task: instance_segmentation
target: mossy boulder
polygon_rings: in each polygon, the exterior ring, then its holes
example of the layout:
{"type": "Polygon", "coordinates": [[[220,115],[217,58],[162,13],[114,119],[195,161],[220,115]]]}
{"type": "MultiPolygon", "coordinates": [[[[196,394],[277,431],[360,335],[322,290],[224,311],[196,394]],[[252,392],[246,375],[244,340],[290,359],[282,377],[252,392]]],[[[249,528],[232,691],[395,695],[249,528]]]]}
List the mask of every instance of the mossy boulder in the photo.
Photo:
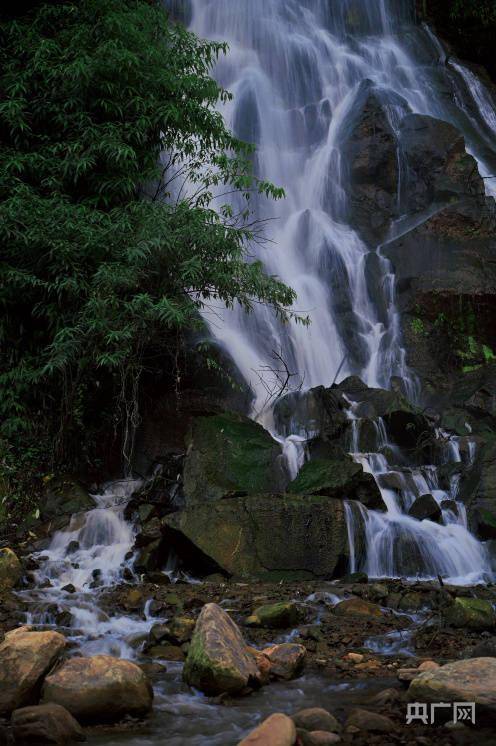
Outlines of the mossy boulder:
{"type": "Polygon", "coordinates": [[[477,535],[483,540],[496,539],[496,514],[488,510],[481,508],[481,509],[474,511],[474,517],[477,528],[477,535]]]}
{"type": "Polygon", "coordinates": [[[184,466],[184,493],[187,505],[196,504],[221,499],[225,497],[261,492],[269,492],[280,487],[283,481],[283,470],[280,462],[281,450],[279,445],[261,425],[239,414],[228,412],[211,416],[198,417],[192,423],[187,440],[188,450],[184,466]]]}
{"type": "Polygon", "coordinates": [[[95,501],[78,481],[70,477],[60,477],[49,481],[46,486],[45,496],[42,500],[40,506],[40,517],[43,522],[53,522],[55,528],[61,528],[68,523],[72,515],[94,509],[96,505],[95,501]]]}
{"type": "Polygon", "coordinates": [[[224,693],[239,694],[249,685],[256,685],[258,680],[258,669],[254,657],[248,651],[240,630],[231,618],[221,607],[214,603],[204,605],[198,618],[183,671],[183,681],[210,696],[214,696],[224,693]]]}
{"type": "Polygon", "coordinates": [[[333,610],[334,614],[341,616],[357,616],[372,619],[383,619],[385,615],[380,606],[360,598],[349,598],[338,603],[333,610]]]}
{"type": "Polygon", "coordinates": [[[496,614],[491,602],[487,600],[461,597],[457,597],[449,608],[446,610],[445,619],[447,625],[460,628],[466,628],[476,630],[481,630],[494,629],[496,625],[496,614]]]}
{"type": "Polygon", "coordinates": [[[21,564],[16,554],[9,548],[8,547],[0,549],[0,591],[10,590],[17,585],[22,575],[22,569],[21,564]]]}
{"type": "Polygon", "coordinates": [[[379,489],[372,475],[364,472],[362,466],[344,455],[342,459],[317,459],[304,464],[295,480],[287,487],[289,493],[323,495],[338,499],[358,500],[371,509],[386,509],[379,489]]]}
{"type": "Polygon", "coordinates": [[[349,553],[346,520],[342,501],[320,496],[276,495],[256,495],[219,501],[171,514],[164,519],[164,542],[177,551],[191,570],[201,574],[220,570],[230,575],[276,581],[283,579],[300,580],[333,576],[345,567],[349,553]]]}
{"type": "Polygon", "coordinates": [[[252,615],[247,618],[246,622],[247,626],[261,627],[271,629],[286,628],[294,626],[298,620],[298,607],[292,602],[279,602],[272,604],[263,605],[255,609],[252,615]]]}

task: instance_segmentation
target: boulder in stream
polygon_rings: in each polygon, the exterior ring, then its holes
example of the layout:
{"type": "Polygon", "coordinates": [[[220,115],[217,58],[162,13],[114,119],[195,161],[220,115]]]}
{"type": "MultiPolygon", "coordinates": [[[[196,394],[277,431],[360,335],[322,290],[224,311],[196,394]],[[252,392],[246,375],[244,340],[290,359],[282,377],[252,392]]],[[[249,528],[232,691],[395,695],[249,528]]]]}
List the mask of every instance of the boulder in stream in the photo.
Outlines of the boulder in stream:
{"type": "Polygon", "coordinates": [[[289,601],[287,602],[279,602],[272,604],[266,604],[255,609],[252,614],[246,620],[246,626],[263,627],[271,629],[286,628],[293,626],[297,623],[299,614],[297,605],[289,601]]]}
{"type": "Polygon", "coordinates": [[[410,508],[408,512],[409,515],[420,520],[429,520],[437,522],[441,519],[441,509],[439,505],[431,494],[423,494],[416,499],[410,508]]]}
{"type": "Polygon", "coordinates": [[[456,661],[434,670],[425,671],[414,678],[409,687],[408,696],[411,701],[438,702],[475,702],[478,715],[488,716],[492,719],[496,718],[496,659],[491,657],[482,657],[456,661]]]}
{"type": "Polygon", "coordinates": [[[50,631],[36,632],[27,627],[21,627],[6,634],[4,639],[0,646],[0,715],[9,713],[18,708],[31,704],[37,700],[43,679],[60,657],[66,645],[65,637],[58,632],[50,631]]]}
{"type": "Polygon", "coordinates": [[[198,618],[183,671],[183,677],[186,683],[211,696],[215,696],[223,693],[238,694],[251,685],[258,686],[258,670],[255,659],[248,651],[240,630],[231,618],[221,607],[214,603],[208,603],[203,608],[198,618]]]}
{"type": "Polygon", "coordinates": [[[247,736],[239,742],[238,746],[294,746],[297,737],[295,725],[292,720],[287,715],[280,713],[275,713],[265,720],[247,736]]]}
{"type": "Polygon", "coordinates": [[[128,715],[134,717],[143,717],[152,709],[153,690],[147,677],[139,667],[130,661],[103,655],[97,655],[92,657],[75,657],[66,661],[45,679],[42,691],[42,702],[59,704],[64,707],[81,722],[90,723],[107,723],[116,722],[128,715]]]}
{"type": "Polygon", "coordinates": [[[288,643],[281,643],[268,648],[264,648],[263,653],[270,661],[270,677],[276,679],[290,680],[299,676],[303,669],[305,663],[306,653],[306,649],[302,644],[288,643]]]}
{"type": "Polygon", "coordinates": [[[174,548],[193,572],[220,570],[232,575],[273,580],[289,579],[300,580],[332,576],[347,562],[348,544],[346,520],[342,501],[320,496],[304,495],[276,495],[268,494],[226,499],[172,514],[164,518],[164,539],[170,548],[174,548]]]}
{"type": "Polygon", "coordinates": [[[0,549],[0,592],[14,588],[18,583],[22,575],[22,569],[21,564],[17,556],[12,549],[6,547],[0,549]]]}
{"type": "Polygon", "coordinates": [[[373,619],[383,619],[385,615],[380,606],[360,598],[350,598],[339,602],[333,609],[334,614],[341,616],[358,616],[373,619]]]}
{"type": "Polygon", "coordinates": [[[70,743],[86,741],[86,737],[80,725],[66,709],[58,704],[51,703],[20,708],[14,711],[11,718],[11,723],[16,744],[31,744],[35,746],[46,744],[55,744],[59,746],[65,746],[70,743]]]}

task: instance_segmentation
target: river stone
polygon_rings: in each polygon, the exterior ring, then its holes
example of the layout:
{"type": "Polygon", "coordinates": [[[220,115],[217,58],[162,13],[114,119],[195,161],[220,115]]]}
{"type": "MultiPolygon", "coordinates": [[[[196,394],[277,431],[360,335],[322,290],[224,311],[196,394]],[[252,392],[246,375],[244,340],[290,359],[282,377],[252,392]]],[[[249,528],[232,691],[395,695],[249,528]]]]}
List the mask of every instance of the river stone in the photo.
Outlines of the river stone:
{"type": "Polygon", "coordinates": [[[193,421],[187,440],[188,449],[184,465],[183,486],[187,506],[213,501],[229,496],[271,491],[280,487],[277,464],[281,453],[281,447],[262,426],[250,419],[239,414],[227,412],[218,415],[199,417],[193,421]]]}
{"type": "Polygon", "coordinates": [[[389,733],[395,731],[396,727],[392,720],[385,716],[378,713],[359,708],[352,710],[347,720],[345,726],[345,730],[351,726],[362,731],[381,733],[389,733]]]}
{"type": "Polygon", "coordinates": [[[296,727],[308,731],[323,731],[337,733],[341,732],[341,726],[334,716],[324,709],[317,707],[303,709],[294,714],[292,717],[296,727]]]}
{"type": "Polygon", "coordinates": [[[496,625],[496,613],[491,602],[487,600],[461,597],[457,597],[452,605],[447,608],[445,614],[445,621],[447,625],[455,627],[477,630],[482,630],[493,629],[496,625]]]}
{"type": "Polygon", "coordinates": [[[15,710],[12,714],[11,721],[14,737],[16,744],[33,744],[34,746],[44,744],[55,744],[59,746],[64,746],[75,741],[85,741],[86,737],[80,725],[66,709],[58,704],[51,703],[47,704],[26,707],[15,710]]]}
{"type": "Polygon", "coordinates": [[[0,645],[0,714],[5,714],[35,701],[44,676],[51,669],[62,653],[66,645],[65,637],[59,633],[51,631],[35,632],[27,628],[20,628],[6,634],[4,640],[0,645]]]}
{"type": "Polygon", "coordinates": [[[271,677],[279,679],[290,680],[297,677],[303,669],[305,663],[306,653],[306,649],[303,645],[292,643],[282,643],[268,648],[264,648],[262,652],[269,660],[271,665],[270,670],[271,677]]]}
{"type": "Polygon", "coordinates": [[[262,627],[271,629],[286,628],[293,626],[298,622],[298,608],[294,602],[279,602],[277,603],[264,605],[256,608],[251,616],[247,618],[245,622],[247,626],[262,627]]]}
{"type": "Polygon", "coordinates": [[[408,514],[413,517],[419,520],[429,520],[437,522],[441,517],[441,509],[439,505],[431,494],[424,494],[417,498],[409,509],[408,514]]]}
{"type": "Polygon", "coordinates": [[[473,702],[478,706],[477,710],[492,717],[496,717],[496,659],[491,657],[481,657],[452,662],[434,670],[426,671],[418,675],[411,683],[408,690],[408,696],[411,701],[438,702],[473,702]]]}
{"type": "Polygon", "coordinates": [[[0,591],[10,590],[16,586],[21,578],[22,574],[22,568],[20,562],[14,551],[7,547],[0,549],[0,591]]]}
{"type": "Polygon", "coordinates": [[[304,464],[296,478],[288,487],[288,493],[322,495],[339,499],[358,500],[371,509],[386,509],[379,489],[372,475],[364,472],[361,464],[357,464],[347,455],[340,459],[315,459],[304,464]]]}
{"type": "Polygon", "coordinates": [[[249,685],[257,684],[258,670],[254,657],[248,652],[240,630],[231,618],[221,607],[214,603],[208,603],[203,608],[198,618],[184,667],[183,676],[185,682],[208,695],[214,696],[223,693],[238,694],[249,685]]]}
{"type": "Polygon", "coordinates": [[[51,702],[62,705],[81,722],[96,723],[108,723],[118,721],[128,715],[132,717],[143,717],[152,709],[153,691],[145,673],[135,664],[130,661],[116,658],[106,655],[97,655],[92,657],[74,657],[65,662],[45,679],[42,691],[42,703],[51,702]]]}
{"type": "Polygon", "coordinates": [[[294,746],[296,739],[296,731],[294,723],[287,715],[280,713],[275,713],[265,720],[247,736],[239,742],[238,746],[294,746]]]}
{"type": "Polygon", "coordinates": [[[290,579],[301,580],[332,576],[340,564],[345,565],[349,551],[346,520],[342,501],[316,496],[276,495],[256,495],[219,501],[169,515],[164,520],[164,537],[168,546],[174,548],[194,570],[201,573],[209,563],[232,575],[272,580],[290,579]]]}
{"type": "Polygon", "coordinates": [[[350,598],[339,602],[333,609],[334,614],[341,616],[359,616],[374,619],[384,619],[384,613],[381,608],[377,605],[360,598],[350,598]]]}
{"type": "Polygon", "coordinates": [[[338,734],[324,731],[314,731],[308,732],[297,728],[297,732],[301,742],[302,746],[333,746],[336,744],[341,742],[341,738],[338,734]]]}

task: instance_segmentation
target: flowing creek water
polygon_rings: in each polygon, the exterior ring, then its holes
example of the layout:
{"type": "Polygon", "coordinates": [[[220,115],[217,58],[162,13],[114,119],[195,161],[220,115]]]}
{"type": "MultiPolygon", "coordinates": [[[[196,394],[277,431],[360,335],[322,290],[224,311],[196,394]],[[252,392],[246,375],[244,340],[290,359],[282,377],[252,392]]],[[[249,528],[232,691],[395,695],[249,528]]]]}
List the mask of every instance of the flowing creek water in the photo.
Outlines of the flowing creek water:
{"type": "MultiPolygon", "coordinates": [[[[401,379],[404,393],[414,402],[422,395],[415,374],[407,367],[396,303],[394,273],[380,246],[368,245],[348,223],[347,173],[341,150],[351,127],[372,87],[383,103],[393,130],[406,112],[426,114],[451,122],[461,129],[484,177],[492,172],[487,146],[496,131],[491,95],[469,69],[455,60],[447,62],[440,44],[428,28],[414,25],[411,2],[380,0],[193,0],[192,27],[200,36],[229,42],[230,53],[218,63],[214,75],[235,97],[221,111],[238,136],[257,144],[256,169],[288,193],[270,230],[271,246],[256,249],[268,269],[294,288],[298,295],[297,310],[312,316],[310,329],[294,324],[284,327],[261,305],[249,317],[240,309],[218,310],[210,330],[254,391],[253,416],[264,423],[281,445],[290,478],[294,478],[305,461],[308,432],[277,433],[257,371],[272,367],[274,351],[280,353],[304,390],[357,374],[368,386],[389,388],[392,376],[401,379]],[[383,297],[374,297],[369,286],[366,263],[372,253],[377,259],[383,297]]],[[[363,570],[373,577],[445,578],[460,585],[484,582],[492,577],[487,549],[469,532],[464,506],[457,498],[457,474],[441,488],[438,467],[443,463],[471,462],[476,443],[438,431],[439,464],[411,464],[389,436],[382,420],[377,418],[375,451],[361,450],[361,422],[350,400],[349,417],[353,427],[349,453],[377,480],[387,512],[372,511],[357,503],[346,503],[352,571],[363,570]],[[441,507],[441,522],[417,520],[407,514],[416,497],[430,493],[441,507]],[[404,564],[406,546],[413,550],[415,569],[404,564]],[[364,531],[365,547],[359,547],[358,532],[364,531]]],[[[146,607],[143,615],[118,615],[102,608],[99,595],[115,583],[137,581],[133,568],[134,527],[124,519],[124,506],[138,483],[131,480],[110,484],[95,499],[96,509],[73,518],[68,529],[55,534],[48,549],[39,553],[35,590],[21,592],[30,609],[27,622],[64,629],[76,650],[86,654],[104,653],[140,660],[140,643],[157,620],[146,607]]],[[[387,680],[343,684],[312,674],[291,682],[272,685],[229,707],[219,707],[181,684],[181,664],[167,663],[167,671],[156,686],[154,714],[139,736],[124,732],[91,737],[94,743],[137,745],[233,744],[262,717],[276,711],[291,712],[305,706],[327,706],[331,697],[336,709],[387,685],[387,680]]],[[[396,631],[368,641],[372,650],[410,655],[408,636],[396,631]]],[[[420,218],[404,213],[393,227],[391,236],[411,229],[420,218]]],[[[258,205],[259,219],[272,217],[269,205],[258,205]]],[[[496,194],[488,178],[487,194],[496,194]]],[[[401,213],[401,182],[397,194],[401,213]]]]}

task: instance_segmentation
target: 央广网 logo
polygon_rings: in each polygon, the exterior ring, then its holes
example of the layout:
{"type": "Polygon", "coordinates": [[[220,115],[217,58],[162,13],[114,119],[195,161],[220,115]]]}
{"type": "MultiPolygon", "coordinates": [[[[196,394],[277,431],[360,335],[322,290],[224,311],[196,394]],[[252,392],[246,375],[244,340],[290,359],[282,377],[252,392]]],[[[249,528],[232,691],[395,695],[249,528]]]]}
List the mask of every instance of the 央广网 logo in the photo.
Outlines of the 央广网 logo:
{"type": "Polygon", "coordinates": [[[426,703],[415,702],[407,704],[406,724],[410,724],[417,721],[426,724],[435,724],[436,711],[440,709],[451,709],[452,721],[455,723],[459,722],[475,724],[475,703],[471,702],[435,703],[430,704],[426,703]]]}

